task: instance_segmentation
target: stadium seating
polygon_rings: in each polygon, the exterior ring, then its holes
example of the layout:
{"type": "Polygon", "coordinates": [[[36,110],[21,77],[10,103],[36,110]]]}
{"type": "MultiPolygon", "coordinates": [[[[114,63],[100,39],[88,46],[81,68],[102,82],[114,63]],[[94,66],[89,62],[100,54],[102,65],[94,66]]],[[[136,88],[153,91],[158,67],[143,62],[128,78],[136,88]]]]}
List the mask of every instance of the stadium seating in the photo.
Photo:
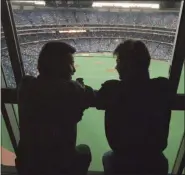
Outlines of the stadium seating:
{"type": "MultiPolygon", "coordinates": [[[[88,52],[92,53],[97,52],[113,52],[113,51],[118,44],[119,43],[125,39],[103,39],[105,38],[99,39],[83,39],[78,38],[76,39],[61,40],[63,41],[67,43],[68,43],[76,48],[78,53],[83,52],[88,52]]],[[[37,75],[37,69],[36,71],[37,65],[37,59],[40,51],[42,47],[46,42],[45,40],[45,42],[41,42],[36,44],[29,44],[21,45],[21,50],[24,67],[26,74],[32,75],[35,76],[37,75]]],[[[163,44],[152,42],[145,42],[151,54],[152,58],[157,59],[161,59],[168,60],[171,58],[172,52],[172,46],[170,45],[163,44]]],[[[2,60],[2,65],[4,69],[5,77],[6,75],[8,83],[7,81],[9,87],[15,87],[15,83],[11,66],[10,60],[8,57],[8,53],[7,49],[3,49],[1,54],[2,60]]],[[[38,40],[43,40],[43,38],[38,38],[38,40]]]]}
{"type": "MultiPolygon", "coordinates": [[[[167,34],[159,35],[161,34],[152,33],[152,28],[150,33],[130,31],[126,32],[122,31],[118,32],[89,32],[74,34],[72,36],[64,33],[54,33],[50,32],[37,34],[39,33],[30,34],[18,35],[22,56],[24,67],[26,74],[37,76],[37,72],[36,67],[38,55],[44,43],[51,40],[60,40],[66,42],[70,44],[76,48],[78,53],[83,52],[112,52],[118,44],[126,39],[131,38],[140,39],[144,41],[148,48],[153,59],[159,59],[168,60],[171,58],[174,39],[174,32],[171,36],[167,34]]],[[[65,10],[51,9],[38,9],[33,10],[13,10],[13,13],[16,26],[20,28],[27,26],[32,27],[34,26],[40,28],[44,25],[53,25],[72,24],[70,25],[81,24],[82,26],[85,24],[92,24],[101,26],[102,24],[109,25],[119,25],[117,24],[129,25],[135,27],[139,26],[146,27],[144,26],[153,27],[160,27],[164,29],[167,28],[172,30],[176,29],[178,20],[179,12],[167,12],[163,13],[159,12],[155,13],[143,12],[104,12],[93,10],[81,10],[77,9],[75,10],[69,9],[65,10]]],[[[15,87],[15,83],[8,53],[4,36],[2,34],[1,39],[1,50],[2,64],[7,81],[9,87],[15,87]]]]}
{"type": "Polygon", "coordinates": [[[37,25],[53,25],[58,24],[56,25],[67,24],[75,24],[79,23],[84,24],[104,24],[113,25],[120,24],[137,26],[139,26],[162,27],[175,29],[177,25],[179,13],[175,12],[164,13],[160,12],[156,13],[148,12],[120,12],[122,13],[114,12],[106,12],[83,10],[84,11],[76,10],[56,10],[58,9],[49,10],[45,9],[47,10],[37,11],[39,10],[31,11],[27,10],[27,11],[14,10],[14,18],[16,22],[17,26],[21,26],[30,25],[34,26],[37,25]]]}

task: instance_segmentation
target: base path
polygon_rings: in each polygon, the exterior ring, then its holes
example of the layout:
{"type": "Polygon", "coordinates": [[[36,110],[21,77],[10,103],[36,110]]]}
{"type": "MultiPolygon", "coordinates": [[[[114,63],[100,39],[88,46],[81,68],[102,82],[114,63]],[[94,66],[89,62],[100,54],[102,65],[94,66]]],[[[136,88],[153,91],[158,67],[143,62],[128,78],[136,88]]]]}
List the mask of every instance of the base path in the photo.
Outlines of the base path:
{"type": "Polygon", "coordinates": [[[1,163],[2,165],[11,166],[15,166],[15,160],[16,156],[15,153],[12,152],[7,150],[8,149],[6,149],[2,147],[1,148],[1,163]]]}

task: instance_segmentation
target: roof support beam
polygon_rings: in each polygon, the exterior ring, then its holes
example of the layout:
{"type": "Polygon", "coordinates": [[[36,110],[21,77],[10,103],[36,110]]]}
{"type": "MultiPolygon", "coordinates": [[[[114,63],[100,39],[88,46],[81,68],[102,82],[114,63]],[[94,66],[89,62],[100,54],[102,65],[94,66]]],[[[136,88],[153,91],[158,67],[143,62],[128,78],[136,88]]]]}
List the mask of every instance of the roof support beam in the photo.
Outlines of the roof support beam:
{"type": "Polygon", "coordinates": [[[172,93],[175,95],[177,92],[178,86],[180,81],[181,71],[182,73],[183,64],[185,60],[185,48],[184,50],[185,44],[185,9],[184,3],[182,0],[182,4],[181,9],[179,16],[180,16],[179,24],[176,35],[174,46],[173,56],[172,65],[171,64],[169,79],[171,80],[172,84],[172,93]]]}
{"type": "Polygon", "coordinates": [[[2,14],[1,19],[3,28],[4,30],[4,35],[5,37],[9,55],[12,66],[13,71],[15,78],[15,79],[17,86],[20,82],[25,73],[24,74],[24,70],[22,62],[20,49],[17,36],[15,24],[13,19],[13,15],[10,1],[4,0],[2,0],[1,2],[2,8],[1,6],[2,14]]]}

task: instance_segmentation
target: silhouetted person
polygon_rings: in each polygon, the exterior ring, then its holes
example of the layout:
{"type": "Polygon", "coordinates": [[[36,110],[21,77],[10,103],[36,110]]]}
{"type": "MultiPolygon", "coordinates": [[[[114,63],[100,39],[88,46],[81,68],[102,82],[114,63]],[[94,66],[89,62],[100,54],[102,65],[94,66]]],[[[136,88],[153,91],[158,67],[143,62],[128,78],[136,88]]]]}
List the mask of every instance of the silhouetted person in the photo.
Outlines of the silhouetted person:
{"type": "Polygon", "coordinates": [[[151,59],[148,49],[143,42],[139,41],[128,40],[118,45],[113,54],[117,56],[116,62],[117,62],[116,68],[119,74],[120,80],[110,80],[104,83],[98,92],[97,97],[98,101],[97,108],[105,110],[105,127],[106,135],[109,145],[112,150],[104,154],[103,158],[103,162],[105,174],[168,174],[168,162],[163,153],[164,150],[167,146],[167,142],[169,130],[170,114],[170,99],[169,80],[162,77],[150,79],[149,72],[149,67],[151,59]]]}
{"type": "Polygon", "coordinates": [[[88,103],[91,92],[90,88],[85,88],[79,83],[71,80],[75,71],[73,53],[74,55],[76,49],[65,43],[59,42],[50,42],[45,44],[40,53],[38,61],[38,66],[39,76],[37,77],[26,76],[23,80],[18,91],[18,102],[20,122],[20,140],[18,148],[18,155],[16,161],[17,168],[20,174],[46,174],[51,174],[53,175],[61,173],[86,175],[91,161],[91,155],[90,148],[86,145],[80,145],[76,147],[77,128],[77,124],[81,119],[84,111],[89,105],[88,103]]]}

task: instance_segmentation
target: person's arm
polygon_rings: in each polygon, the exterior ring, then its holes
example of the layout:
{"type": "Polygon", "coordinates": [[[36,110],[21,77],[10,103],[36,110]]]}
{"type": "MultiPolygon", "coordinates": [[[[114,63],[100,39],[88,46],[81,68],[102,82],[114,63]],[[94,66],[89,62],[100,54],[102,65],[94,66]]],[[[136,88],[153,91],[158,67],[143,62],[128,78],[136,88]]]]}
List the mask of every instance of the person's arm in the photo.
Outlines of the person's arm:
{"type": "Polygon", "coordinates": [[[98,90],[100,91],[96,91],[96,94],[95,107],[100,110],[105,110],[110,107],[113,103],[113,100],[115,96],[117,88],[120,82],[117,80],[110,80],[102,84],[102,87],[98,90]]]}
{"type": "Polygon", "coordinates": [[[159,103],[164,107],[163,116],[160,120],[159,124],[162,123],[162,124],[158,126],[160,133],[159,131],[160,136],[159,139],[160,137],[159,143],[161,143],[161,149],[162,151],[166,148],[168,143],[167,144],[167,139],[169,135],[169,131],[171,116],[171,107],[174,99],[174,95],[172,93],[171,88],[171,84],[170,80],[166,78],[160,77],[158,80],[159,85],[160,89],[160,96],[162,97],[160,102],[159,103]]]}
{"type": "Polygon", "coordinates": [[[82,98],[83,96],[83,104],[82,104],[84,107],[86,109],[90,107],[95,107],[95,102],[96,98],[97,90],[95,90],[91,87],[87,85],[84,84],[83,79],[84,78],[77,78],[76,81],[81,87],[82,89],[83,87],[83,91],[82,94],[83,92],[82,98]]]}
{"type": "Polygon", "coordinates": [[[89,86],[82,84],[77,81],[71,81],[74,83],[72,83],[74,88],[73,92],[70,94],[74,97],[72,97],[73,99],[73,103],[72,101],[73,105],[74,105],[82,111],[85,111],[83,110],[90,108],[88,107],[93,107],[93,104],[95,100],[95,95],[96,95],[94,90],[89,86]]]}
{"type": "Polygon", "coordinates": [[[95,107],[96,93],[97,91],[92,88],[92,87],[85,85],[84,86],[84,100],[83,98],[84,102],[84,106],[86,109],[90,107],[95,107]]]}
{"type": "Polygon", "coordinates": [[[76,78],[76,82],[84,89],[83,95],[80,96],[83,97],[83,104],[84,108],[93,107],[95,107],[100,110],[105,110],[106,103],[107,99],[106,100],[107,96],[107,84],[109,83],[105,83],[101,85],[103,86],[98,90],[94,90],[89,86],[85,85],[82,78],[78,78],[77,80],[76,78]]]}
{"type": "Polygon", "coordinates": [[[95,103],[94,103],[96,108],[99,110],[105,110],[106,108],[106,104],[108,99],[106,98],[108,98],[107,95],[108,97],[106,86],[102,85],[103,86],[99,89],[100,90],[96,92],[96,96],[95,103]]]}
{"type": "Polygon", "coordinates": [[[121,81],[116,80],[112,80],[106,81],[106,82],[102,84],[102,86],[99,90],[95,90],[88,86],[83,83],[83,79],[77,79],[77,84],[79,84],[80,85],[81,97],[80,99],[82,100],[81,102],[83,107],[86,109],[90,107],[95,107],[100,110],[104,110],[111,105],[116,92],[115,92],[120,82],[121,81]]]}
{"type": "Polygon", "coordinates": [[[171,110],[171,106],[174,100],[176,94],[173,94],[171,87],[171,82],[170,80],[166,78],[161,77],[158,79],[160,86],[160,91],[166,100],[168,106],[171,110]]]}

